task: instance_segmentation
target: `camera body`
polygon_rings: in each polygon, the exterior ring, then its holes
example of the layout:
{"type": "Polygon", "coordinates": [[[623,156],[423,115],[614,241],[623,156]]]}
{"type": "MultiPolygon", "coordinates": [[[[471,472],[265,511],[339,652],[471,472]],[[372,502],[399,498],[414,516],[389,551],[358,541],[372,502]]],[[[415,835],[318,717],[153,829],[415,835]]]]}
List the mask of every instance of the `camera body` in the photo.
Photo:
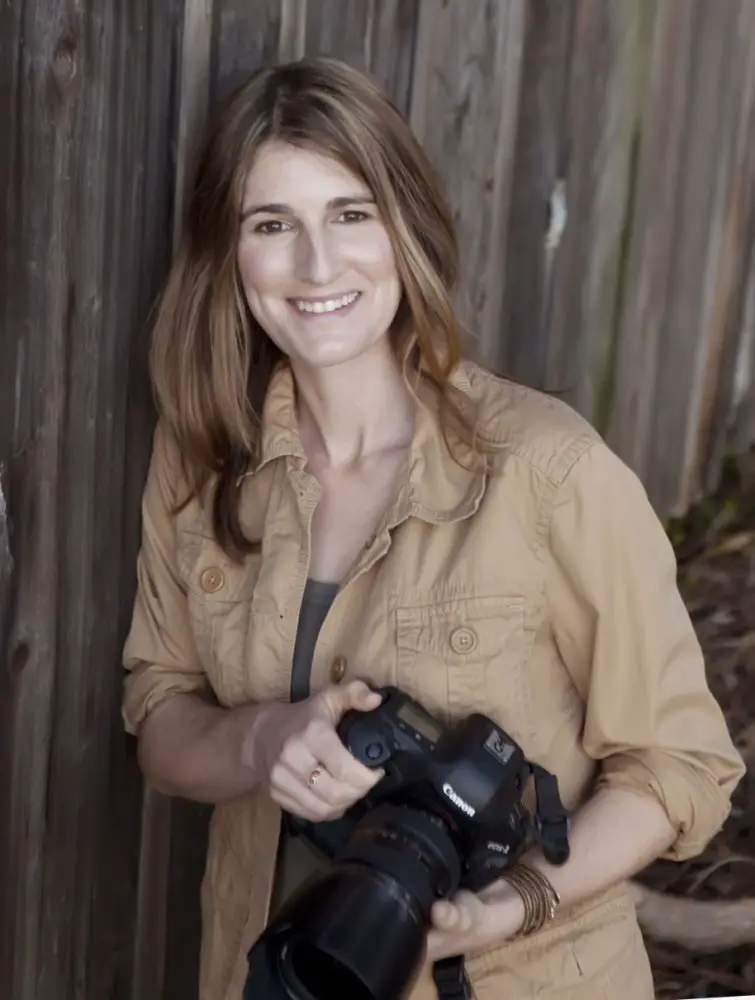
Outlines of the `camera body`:
{"type": "Polygon", "coordinates": [[[301,836],[330,860],[338,860],[358,825],[381,804],[388,803],[428,813],[445,826],[457,849],[460,864],[459,887],[477,891],[496,879],[512,863],[530,837],[539,835],[539,823],[526,809],[521,799],[531,770],[520,746],[484,714],[474,713],[447,728],[407,694],[390,685],[378,690],[383,702],[371,712],[349,711],[338,725],[338,735],[354,757],[369,768],[384,768],[385,775],[369,794],[337,820],[318,824],[288,819],[291,832],[301,836]]]}

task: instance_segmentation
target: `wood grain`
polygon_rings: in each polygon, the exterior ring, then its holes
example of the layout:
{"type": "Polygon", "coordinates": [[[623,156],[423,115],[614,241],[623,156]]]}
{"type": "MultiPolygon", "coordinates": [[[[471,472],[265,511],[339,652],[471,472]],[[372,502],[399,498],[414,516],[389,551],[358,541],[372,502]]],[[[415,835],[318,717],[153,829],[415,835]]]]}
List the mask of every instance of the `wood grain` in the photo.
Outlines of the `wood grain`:
{"type": "Polygon", "coordinates": [[[299,54],[295,50],[296,21],[300,18],[305,0],[214,0],[212,55],[210,71],[210,105],[214,107],[253,72],[265,65],[276,62],[280,56],[284,61],[299,54]]]}
{"type": "Polygon", "coordinates": [[[307,12],[306,39],[306,54],[333,56],[375,76],[403,112],[408,110],[415,36],[418,12],[418,0],[319,0],[309,4],[307,12]]]}
{"type": "Polygon", "coordinates": [[[463,271],[458,303],[461,318],[468,331],[469,348],[480,358],[495,366],[501,361],[500,314],[508,249],[506,235],[519,104],[521,67],[526,25],[526,5],[520,0],[481,0],[473,5],[460,0],[423,0],[420,8],[411,103],[411,124],[426,148],[444,184],[459,234],[463,271]]]}
{"type": "Polygon", "coordinates": [[[140,485],[125,474],[145,465],[150,438],[129,439],[129,416],[150,397],[143,384],[132,399],[131,358],[143,352],[142,329],[166,263],[170,229],[170,60],[153,58],[152,45],[175,46],[175,5],[138,2],[118,7],[100,0],[77,5],[50,1],[2,6],[1,100],[9,138],[0,151],[0,181],[5,215],[0,253],[0,300],[3,313],[3,364],[0,368],[0,446],[15,568],[2,613],[4,691],[1,726],[13,762],[3,779],[2,885],[4,910],[0,975],[4,994],[17,1000],[82,996],[125,997],[131,977],[140,786],[133,754],[120,726],[120,651],[133,582],[137,540],[129,511],[139,503],[140,485]]]}
{"type": "Polygon", "coordinates": [[[699,493],[711,439],[712,413],[724,413],[729,405],[734,362],[741,333],[751,198],[752,154],[752,46],[742,33],[742,18],[749,24],[753,7],[737,4],[712,6],[696,0],[688,4],[657,4],[648,77],[641,116],[635,197],[632,208],[621,313],[617,322],[615,387],[607,424],[608,441],[626,458],[643,479],[659,512],[682,513],[699,493]],[[717,389],[723,377],[726,402],[717,389]]]}
{"type": "MultiPolygon", "coordinates": [[[[511,324],[514,331],[522,329],[527,306],[542,305],[539,355],[516,369],[516,373],[566,393],[565,397],[600,428],[604,422],[604,407],[611,388],[612,334],[619,300],[627,214],[632,198],[633,167],[642,82],[647,58],[648,15],[653,8],[645,2],[627,4],[620,0],[581,0],[569,6],[573,13],[569,36],[569,53],[564,79],[552,81],[560,103],[550,102],[558,114],[551,145],[557,149],[556,173],[549,179],[546,167],[529,172],[551,184],[541,192],[539,209],[563,181],[567,218],[560,244],[550,248],[539,239],[535,248],[540,258],[541,287],[516,286],[509,280],[509,301],[518,307],[519,322],[511,324]]],[[[535,130],[531,140],[518,143],[519,150],[540,147],[535,130]]],[[[514,245],[525,247],[525,219],[514,245]]],[[[540,233],[530,217],[529,228],[534,237],[540,233]]],[[[527,135],[524,121],[520,135],[527,135]]]]}

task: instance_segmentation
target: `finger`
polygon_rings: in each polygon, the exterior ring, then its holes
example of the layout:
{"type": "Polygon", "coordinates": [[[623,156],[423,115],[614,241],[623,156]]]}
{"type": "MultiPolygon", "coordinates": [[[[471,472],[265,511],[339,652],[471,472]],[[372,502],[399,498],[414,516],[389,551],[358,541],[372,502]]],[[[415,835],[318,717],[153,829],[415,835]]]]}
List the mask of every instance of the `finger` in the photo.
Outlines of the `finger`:
{"type": "Polygon", "coordinates": [[[353,709],[361,711],[370,711],[375,709],[381,704],[382,698],[377,692],[371,690],[367,684],[362,681],[356,680],[344,685],[334,685],[321,692],[317,697],[317,707],[318,714],[322,713],[334,727],[346,712],[353,709]]]}
{"type": "Polygon", "coordinates": [[[431,915],[433,926],[441,931],[450,931],[457,927],[459,920],[459,913],[458,908],[448,901],[439,901],[434,904],[432,908],[431,915]]]}
{"type": "MultiPolygon", "coordinates": [[[[293,774],[300,783],[306,785],[314,794],[323,799],[331,805],[346,809],[365,794],[364,786],[355,787],[353,783],[338,780],[331,774],[321,756],[316,756],[302,738],[298,736],[284,744],[279,760],[280,764],[293,774]],[[311,786],[310,779],[315,771],[318,771],[316,783],[311,786]]],[[[351,756],[339,739],[340,751],[351,756]]],[[[373,774],[367,769],[369,775],[373,774]]]]}
{"type": "Polygon", "coordinates": [[[463,901],[439,901],[434,904],[431,915],[433,924],[439,931],[454,931],[458,933],[464,933],[470,930],[475,922],[475,913],[472,907],[468,905],[463,901]]]}
{"type": "Polygon", "coordinates": [[[346,748],[333,728],[326,724],[313,723],[305,730],[304,741],[308,749],[321,763],[335,780],[345,783],[361,794],[365,794],[384,776],[383,769],[370,769],[355,758],[346,748]]]}
{"type": "Polygon", "coordinates": [[[302,816],[316,822],[342,815],[345,809],[328,802],[303,783],[300,778],[285,767],[277,764],[271,773],[270,786],[271,797],[283,808],[297,815],[302,816]]]}
{"type": "Polygon", "coordinates": [[[271,790],[271,798],[281,809],[295,817],[314,823],[319,823],[340,818],[340,814],[331,812],[327,813],[323,812],[325,805],[322,801],[316,809],[309,809],[298,799],[271,790]]]}

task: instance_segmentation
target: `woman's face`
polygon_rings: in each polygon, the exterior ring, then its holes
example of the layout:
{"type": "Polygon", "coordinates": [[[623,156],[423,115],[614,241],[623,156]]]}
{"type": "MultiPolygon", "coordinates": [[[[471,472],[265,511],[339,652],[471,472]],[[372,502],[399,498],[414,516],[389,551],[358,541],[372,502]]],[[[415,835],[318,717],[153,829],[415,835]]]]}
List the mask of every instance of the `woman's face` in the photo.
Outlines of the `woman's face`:
{"type": "Polygon", "coordinates": [[[338,161],[314,150],[273,141],[262,147],[246,183],[237,258],[243,288],[252,314],[278,347],[295,362],[315,368],[337,365],[369,352],[385,337],[396,313],[401,295],[401,285],[389,236],[366,184],[338,161]]]}

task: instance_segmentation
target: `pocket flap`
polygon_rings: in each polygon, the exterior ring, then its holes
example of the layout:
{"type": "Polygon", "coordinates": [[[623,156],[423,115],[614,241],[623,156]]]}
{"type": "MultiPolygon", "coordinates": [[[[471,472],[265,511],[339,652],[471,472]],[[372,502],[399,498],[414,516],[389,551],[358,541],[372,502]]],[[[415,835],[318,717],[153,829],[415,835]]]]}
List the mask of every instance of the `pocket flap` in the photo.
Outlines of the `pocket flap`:
{"type": "Polygon", "coordinates": [[[396,609],[397,644],[400,648],[418,653],[429,654],[442,660],[470,661],[490,658],[499,654],[524,625],[524,597],[515,595],[455,599],[420,607],[400,607],[396,609]]]}

